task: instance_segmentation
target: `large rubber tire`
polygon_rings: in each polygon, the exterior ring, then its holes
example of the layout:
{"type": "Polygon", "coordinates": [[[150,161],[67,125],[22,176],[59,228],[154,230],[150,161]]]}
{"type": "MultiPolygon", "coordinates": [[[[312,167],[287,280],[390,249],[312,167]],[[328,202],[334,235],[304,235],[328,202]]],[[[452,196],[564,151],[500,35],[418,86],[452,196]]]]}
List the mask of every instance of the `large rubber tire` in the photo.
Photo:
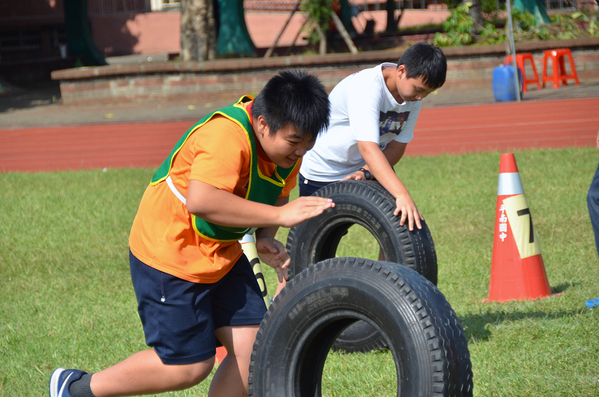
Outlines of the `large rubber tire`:
{"type": "Polygon", "coordinates": [[[357,181],[351,180],[334,183],[326,186],[314,193],[315,196],[332,198],[335,203],[335,207],[326,211],[321,215],[306,221],[290,230],[287,241],[287,249],[291,259],[290,278],[299,273],[309,266],[322,260],[334,257],[341,238],[346,234],[350,226],[357,224],[367,229],[377,240],[385,256],[386,261],[400,263],[420,273],[436,286],[437,280],[437,261],[434,243],[426,222],[422,222],[422,228],[410,232],[407,223],[400,227],[400,217],[394,215],[395,203],[394,197],[376,181],[357,181]]]}
{"type": "MultiPolygon", "coordinates": [[[[441,292],[430,282],[414,271],[398,264],[358,258],[334,258],[317,263],[293,278],[275,299],[260,326],[253,349],[249,380],[249,395],[264,397],[321,397],[322,376],[327,354],[338,335],[350,324],[358,320],[368,322],[383,336],[394,359],[397,375],[397,396],[472,396],[473,390],[471,361],[465,336],[457,316],[441,292]]],[[[360,395],[359,391],[352,390],[346,395],[360,395]]]]}
{"type": "MultiPolygon", "coordinates": [[[[316,262],[335,257],[336,250],[341,239],[352,225],[357,224],[367,229],[377,239],[386,261],[400,263],[420,273],[436,286],[437,280],[437,262],[433,239],[425,222],[422,222],[422,228],[410,232],[407,223],[400,227],[400,218],[394,215],[395,203],[393,196],[377,182],[369,181],[344,181],[327,185],[313,195],[332,198],[335,203],[335,207],[326,211],[321,215],[309,220],[290,230],[287,242],[287,247],[291,260],[290,274],[291,278],[316,262]]],[[[341,334],[334,345],[332,350],[340,350],[350,353],[384,349],[386,345],[375,330],[367,324],[357,322],[341,334]]]]}

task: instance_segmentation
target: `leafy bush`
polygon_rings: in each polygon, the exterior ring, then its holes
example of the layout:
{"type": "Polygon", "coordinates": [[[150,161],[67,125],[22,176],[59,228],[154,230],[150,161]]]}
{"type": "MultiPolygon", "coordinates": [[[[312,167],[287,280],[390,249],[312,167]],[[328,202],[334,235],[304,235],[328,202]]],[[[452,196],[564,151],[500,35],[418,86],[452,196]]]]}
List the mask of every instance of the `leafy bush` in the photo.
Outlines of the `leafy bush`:
{"type": "Polygon", "coordinates": [[[499,8],[499,4],[498,0],[481,0],[480,3],[481,7],[481,11],[484,13],[491,14],[495,13],[499,8]]]}
{"type": "MultiPolygon", "coordinates": [[[[534,14],[514,8],[512,12],[514,42],[537,40],[553,40],[572,39],[580,37],[599,37],[599,23],[596,15],[588,15],[583,11],[576,12],[570,15],[552,15],[550,24],[538,24],[534,14]]],[[[507,40],[506,32],[507,26],[500,29],[494,23],[486,22],[478,34],[474,34],[474,21],[469,13],[472,3],[467,2],[461,4],[452,10],[451,14],[442,25],[445,33],[435,33],[434,44],[438,46],[459,46],[471,44],[486,45],[501,44],[507,40]]]]}
{"type": "Polygon", "coordinates": [[[590,17],[583,12],[576,12],[570,17],[578,24],[588,33],[590,37],[599,37],[599,23],[597,15],[593,15],[590,17]]]}
{"type": "Polygon", "coordinates": [[[459,6],[461,4],[461,0],[446,0],[445,2],[448,8],[452,10],[459,6]]]}
{"type": "Polygon", "coordinates": [[[301,6],[301,10],[307,14],[308,20],[312,22],[312,25],[307,23],[306,27],[311,30],[307,40],[312,44],[315,44],[319,42],[320,38],[316,31],[313,29],[313,25],[317,25],[321,30],[322,32],[326,32],[329,28],[329,21],[331,20],[333,11],[333,0],[302,0],[301,6]]]}
{"type": "Polygon", "coordinates": [[[437,32],[434,38],[434,44],[441,47],[446,46],[460,46],[469,44],[473,42],[473,36],[472,36],[474,21],[470,15],[469,10],[472,5],[472,2],[465,2],[452,9],[450,15],[445,22],[442,23],[445,34],[437,32]]]}

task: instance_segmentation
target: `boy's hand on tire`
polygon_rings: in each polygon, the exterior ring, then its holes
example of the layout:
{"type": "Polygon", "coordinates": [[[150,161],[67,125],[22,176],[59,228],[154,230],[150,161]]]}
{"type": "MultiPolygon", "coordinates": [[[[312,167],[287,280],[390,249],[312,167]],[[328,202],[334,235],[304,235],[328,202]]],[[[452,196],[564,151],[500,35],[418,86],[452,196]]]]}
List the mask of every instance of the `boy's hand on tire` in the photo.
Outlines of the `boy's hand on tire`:
{"type": "Polygon", "coordinates": [[[356,171],[356,172],[342,179],[342,181],[349,180],[364,180],[364,174],[360,171],[356,171]]]}
{"type": "Polygon", "coordinates": [[[411,197],[409,195],[408,197],[400,196],[395,199],[396,203],[396,208],[394,212],[394,216],[399,216],[401,212],[400,224],[402,227],[407,219],[408,223],[408,227],[410,231],[414,231],[414,223],[418,229],[422,228],[421,224],[421,220],[425,220],[419,211],[411,197]]]}
{"type": "Polygon", "coordinates": [[[271,237],[259,237],[256,242],[256,250],[261,261],[274,268],[277,273],[278,277],[280,283],[288,279],[288,268],[290,263],[290,259],[287,251],[284,245],[280,242],[271,237]]]}
{"type": "Polygon", "coordinates": [[[281,226],[290,228],[298,225],[306,220],[322,214],[326,209],[333,208],[335,205],[331,198],[309,196],[307,197],[301,197],[288,203],[284,206],[278,207],[280,211],[280,224],[281,226]]]}

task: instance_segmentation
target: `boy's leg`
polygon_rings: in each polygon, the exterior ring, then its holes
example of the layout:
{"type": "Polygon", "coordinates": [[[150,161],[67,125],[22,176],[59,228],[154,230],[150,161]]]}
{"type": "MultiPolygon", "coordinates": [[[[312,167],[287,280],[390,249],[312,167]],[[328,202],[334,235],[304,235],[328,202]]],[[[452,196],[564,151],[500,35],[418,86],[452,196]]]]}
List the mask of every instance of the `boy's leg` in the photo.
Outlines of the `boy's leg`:
{"type": "Polygon", "coordinates": [[[247,395],[249,368],[253,346],[260,323],[266,312],[266,306],[258,283],[246,256],[242,256],[223,279],[219,281],[212,297],[212,309],[216,338],[227,350],[227,355],[216,372],[211,384],[209,395],[213,397],[228,396],[243,396],[247,395]]]}
{"type": "Polygon", "coordinates": [[[186,389],[198,384],[210,374],[214,364],[214,357],[198,363],[182,365],[164,365],[154,350],[146,350],[135,354],[123,361],[107,369],[92,375],[91,382],[91,389],[96,397],[123,396],[150,394],[186,389]]]}
{"type": "Polygon", "coordinates": [[[599,165],[595,174],[587,194],[587,204],[590,217],[595,236],[596,247],[599,255],[599,165]]]}
{"type": "MultiPolygon", "coordinates": [[[[594,232],[597,252],[599,255],[599,164],[587,194],[587,204],[591,222],[594,232]]],[[[586,302],[586,306],[591,309],[599,307],[599,298],[595,298],[590,300],[586,302]]]]}
{"type": "Polygon", "coordinates": [[[138,302],[138,311],[143,324],[146,343],[154,349],[140,352],[113,366],[92,376],[90,386],[96,397],[147,394],[189,388],[199,383],[209,375],[213,367],[216,341],[214,335],[215,330],[211,314],[211,297],[213,284],[198,284],[183,280],[155,269],[144,264],[130,252],[130,265],[132,280],[138,302]]]}
{"type": "Polygon", "coordinates": [[[72,395],[63,393],[75,389],[72,397],[89,396],[90,389],[96,397],[138,395],[184,389],[196,385],[208,376],[213,368],[216,342],[211,314],[211,301],[209,297],[213,285],[192,283],[161,272],[146,265],[130,254],[131,275],[137,298],[139,312],[147,342],[153,349],[140,352],[113,366],[89,377],[78,376],[81,371],[58,370],[53,373],[49,386],[51,397],[72,395]]]}
{"type": "Polygon", "coordinates": [[[243,396],[247,396],[249,369],[254,342],[259,325],[248,326],[223,327],[216,330],[216,335],[221,342],[227,349],[227,355],[218,368],[212,380],[209,392],[209,397],[243,396]]]}

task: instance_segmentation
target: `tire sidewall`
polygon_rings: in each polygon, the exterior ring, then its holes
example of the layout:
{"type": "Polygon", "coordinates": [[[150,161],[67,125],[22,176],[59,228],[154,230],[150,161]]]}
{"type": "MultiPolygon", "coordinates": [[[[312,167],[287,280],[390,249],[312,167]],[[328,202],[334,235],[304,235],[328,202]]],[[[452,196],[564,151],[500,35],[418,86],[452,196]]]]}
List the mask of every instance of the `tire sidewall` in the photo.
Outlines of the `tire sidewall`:
{"type": "Polygon", "coordinates": [[[361,225],[372,234],[384,252],[386,261],[398,263],[422,273],[434,283],[436,283],[436,257],[431,235],[424,221],[422,229],[409,232],[407,225],[399,226],[399,217],[394,216],[395,203],[391,196],[378,182],[366,181],[344,181],[328,185],[313,194],[322,197],[330,197],[334,199],[335,207],[314,218],[310,219],[289,231],[287,249],[291,257],[290,278],[294,276],[318,261],[334,257],[334,250],[339,242],[340,236],[334,237],[353,224],[361,225]],[[425,248],[422,242],[423,238],[429,239],[433,254],[428,256],[421,253],[425,248]],[[429,264],[419,263],[426,260],[433,262],[429,264]]]}
{"type": "MultiPolygon", "coordinates": [[[[405,295],[391,282],[374,272],[364,272],[360,267],[343,269],[343,276],[339,276],[339,269],[334,267],[327,270],[321,263],[313,274],[292,280],[287,294],[273,304],[263,338],[266,342],[256,353],[256,361],[264,360],[262,356],[274,358],[265,362],[255,372],[263,383],[258,385],[259,390],[276,392],[285,389],[285,396],[294,396],[294,367],[307,336],[324,321],[338,314],[351,316],[369,322],[384,337],[394,357],[398,379],[405,380],[398,383],[400,388],[398,395],[419,396],[432,395],[433,375],[429,345],[431,336],[413,324],[421,324],[418,317],[423,309],[418,300],[409,294],[405,295]],[[261,376],[260,371],[267,371],[266,376],[261,376]]],[[[430,283],[418,274],[408,269],[403,270],[413,272],[418,282],[430,283]]],[[[264,393],[265,396],[281,396],[281,393],[264,393]]]]}

